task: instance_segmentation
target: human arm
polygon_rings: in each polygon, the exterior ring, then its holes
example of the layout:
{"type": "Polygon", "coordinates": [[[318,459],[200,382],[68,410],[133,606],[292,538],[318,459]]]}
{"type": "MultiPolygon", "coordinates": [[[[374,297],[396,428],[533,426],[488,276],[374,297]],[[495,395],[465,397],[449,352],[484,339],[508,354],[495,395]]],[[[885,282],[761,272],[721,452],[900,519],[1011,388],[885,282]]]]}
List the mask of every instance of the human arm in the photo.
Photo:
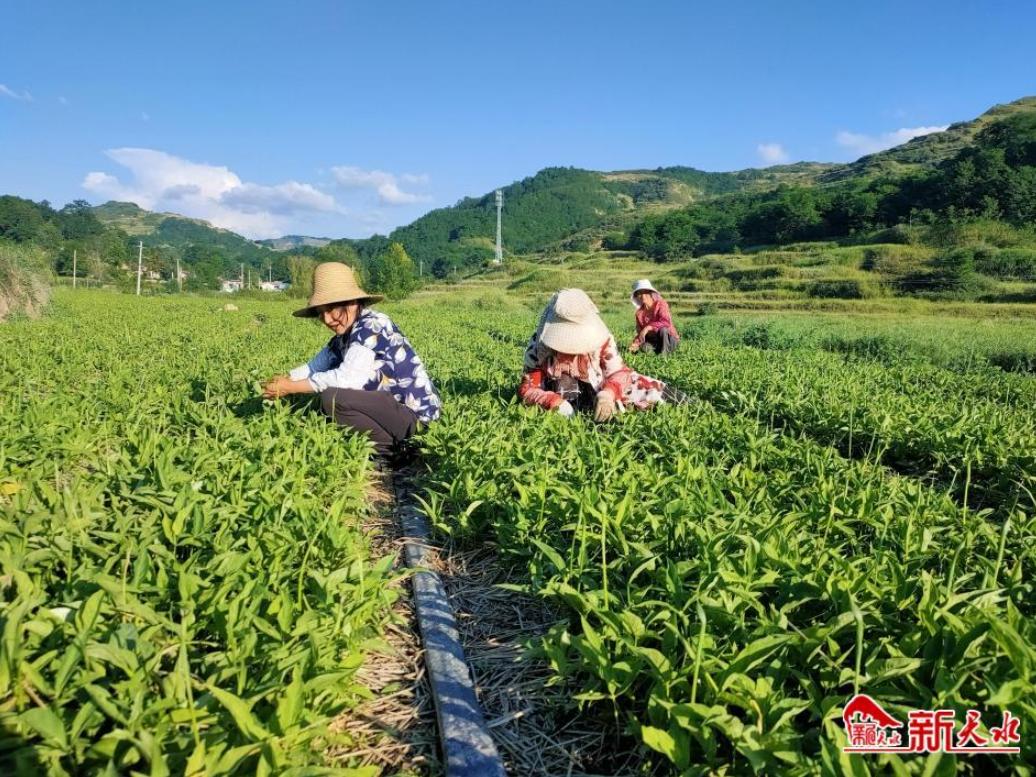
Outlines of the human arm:
{"type": "Polygon", "coordinates": [[[530,341],[525,351],[523,365],[523,374],[518,390],[518,397],[523,404],[539,406],[547,410],[558,410],[563,414],[567,411],[561,406],[566,405],[570,409],[571,405],[564,401],[563,397],[557,392],[549,391],[544,388],[551,351],[534,336],[530,341]]]}
{"type": "Polygon", "coordinates": [[[362,389],[375,375],[376,352],[371,348],[354,342],[346,350],[341,362],[335,366],[322,371],[313,372],[306,378],[316,392],[321,392],[331,388],[362,389]]]}
{"type": "Polygon", "coordinates": [[[319,393],[329,388],[347,388],[362,389],[375,373],[374,367],[376,359],[375,351],[370,347],[355,342],[346,349],[343,358],[339,359],[330,347],[326,347],[307,363],[291,370],[287,376],[277,376],[269,381],[264,389],[264,397],[275,398],[288,394],[301,393],[319,393]]]}
{"type": "Polygon", "coordinates": [[[545,374],[544,369],[533,369],[524,373],[518,389],[518,396],[523,404],[539,406],[548,411],[559,409],[563,404],[567,404],[559,393],[543,389],[545,374]]]}
{"type": "Polygon", "coordinates": [[[601,349],[600,356],[600,366],[604,379],[595,401],[595,421],[607,421],[615,414],[619,404],[629,391],[632,383],[632,371],[624,363],[614,339],[610,337],[601,349]]]}
{"type": "Polygon", "coordinates": [[[263,391],[263,399],[276,399],[286,395],[302,393],[313,393],[314,389],[308,379],[292,380],[288,375],[279,375],[272,378],[264,384],[263,391]]]}
{"type": "Polygon", "coordinates": [[[286,375],[276,375],[269,379],[263,386],[263,398],[268,399],[275,399],[286,395],[300,393],[313,393],[317,390],[308,379],[312,374],[329,369],[334,361],[334,355],[330,348],[326,346],[308,362],[293,369],[286,375]]]}

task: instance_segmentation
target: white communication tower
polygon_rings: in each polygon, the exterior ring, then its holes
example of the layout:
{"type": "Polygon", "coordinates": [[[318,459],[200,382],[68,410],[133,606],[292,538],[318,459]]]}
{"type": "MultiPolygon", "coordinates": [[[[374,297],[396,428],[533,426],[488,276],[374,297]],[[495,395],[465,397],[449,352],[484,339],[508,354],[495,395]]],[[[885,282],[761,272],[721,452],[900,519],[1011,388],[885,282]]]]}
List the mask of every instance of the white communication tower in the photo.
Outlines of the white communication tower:
{"type": "Polygon", "coordinates": [[[502,245],[501,218],[503,202],[503,194],[502,190],[496,190],[495,194],[497,211],[496,243],[495,250],[495,256],[494,263],[499,265],[502,261],[502,245]]]}

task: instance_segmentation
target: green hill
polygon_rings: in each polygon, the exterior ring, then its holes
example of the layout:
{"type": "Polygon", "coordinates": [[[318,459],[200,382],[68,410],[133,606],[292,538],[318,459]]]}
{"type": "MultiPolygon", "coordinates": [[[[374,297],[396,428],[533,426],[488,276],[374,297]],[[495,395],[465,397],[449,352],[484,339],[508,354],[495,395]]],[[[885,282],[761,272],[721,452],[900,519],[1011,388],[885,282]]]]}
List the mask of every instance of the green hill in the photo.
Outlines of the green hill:
{"type": "Polygon", "coordinates": [[[304,247],[310,247],[317,248],[322,247],[333,241],[331,238],[326,238],[296,235],[286,235],[278,238],[258,240],[257,243],[277,251],[288,251],[304,247]]]}
{"type": "Polygon", "coordinates": [[[145,210],[130,202],[110,201],[93,208],[93,212],[102,224],[119,228],[128,235],[139,238],[146,246],[155,247],[167,246],[176,249],[183,250],[192,245],[218,248],[227,258],[259,265],[270,258],[271,248],[257,243],[229,230],[217,228],[203,220],[190,218],[170,213],[158,213],[145,210]]]}
{"type": "MultiPolygon", "coordinates": [[[[708,172],[689,167],[670,167],[647,170],[599,172],[573,168],[546,168],[535,175],[504,187],[505,215],[502,229],[503,241],[509,253],[528,253],[555,247],[579,247],[585,243],[599,243],[605,232],[634,223],[639,216],[681,208],[705,199],[745,191],[767,191],[783,184],[812,183],[817,177],[836,169],[839,165],[806,162],[797,164],[729,172],[708,172]]],[[[390,234],[390,239],[402,243],[415,260],[437,267],[440,275],[454,267],[477,265],[493,256],[496,212],[493,192],[477,197],[465,198],[453,206],[434,210],[390,234]]]]}
{"type": "MultiPolygon", "coordinates": [[[[657,260],[746,247],[818,239],[840,239],[913,222],[915,216],[929,222],[951,212],[955,217],[1003,219],[1019,227],[1026,223],[1033,163],[1027,159],[1028,117],[1036,117],[1036,96],[991,108],[977,118],[846,164],[807,162],[728,172],[710,172],[684,166],[605,172],[555,166],[504,187],[503,242],[507,255],[602,249],[638,249],[657,260]],[[1006,139],[990,129],[1008,127],[1006,139]]],[[[285,251],[312,253],[327,243],[355,250],[366,263],[393,241],[400,242],[417,264],[439,277],[483,266],[493,255],[496,215],[494,194],[490,192],[432,211],[384,236],[360,240],[329,240],[296,235],[256,242],[203,221],[168,213],[153,213],[126,202],[109,202],[90,209],[101,225],[148,246],[178,252],[189,264],[206,252],[227,268],[240,262],[283,269],[285,251]]],[[[15,213],[6,227],[0,217],[0,236],[31,231],[15,213]]],[[[43,208],[34,218],[45,225],[58,217],[43,208]]],[[[68,225],[60,230],[67,239],[76,231],[68,225]]],[[[104,249],[117,264],[119,251],[104,249]]]]}
{"type": "MultiPolygon", "coordinates": [[[[908,175],[933,171],[973,146],[984,129],[1011,117],[1036,113],[1036,97],[1027,97],[1008,104],[995,106],[974,120],[952,125],[945,131],[916,138],[902,145],[846,164],[807,162],[731,172],[708,172],[689,167],[669,167],[646,170],[599,172],[570,168],[549,168],[504,188],[503,242],[507,253],[519,254],[552,250],[607,247],[609,233],[623,233],[634,229],[644,220],[663,218],[667,212],[685,212],[702,203],[733,197],[740,208],[746,198],[756,202],[777,191],[820,188],[836,196],[839,191],[862,187],[880,179],[893,182],[908,175]]],[[[401,242],[414,259],[444,275],[452,268],[478,266],[492,256],[495,231],[495,201],[492,193],[464,199],[453,206],[437,209],[392,232],[389,239],[401,242]]],[[[786,221],[773,230],[754,223],[750,234],[761,240],[794,233],[795,204],[785,208],[791,215],[762,213],[757,221],[786,221]]],[[[844,215],[850,223],[834,226],[835,231],[857,229],[868,220],[853,211],[844,215]]],[[[737,244],[737,239],[707,239],[714,247],[737,244]]],[[[910,198],[915,193],[903,189],[903,197],[910,198]]],[[[711,231],[724,233],[720,225],[711,231]]]]}
{"type": "Polygon", "coordinates": [[[1036,111],[1036,96],[1027,96],[1013,102],[994,106],[974,120],[952,124],[944,131],[914,138],[903,144],[890,149],[863,157],[852,163],[839,166],[816,177],[818,183],[833,183],[861,177],[894,176],[932,169],[954,157],[966,148],[974,144],[979,133],[992,124],[1017,115],[1036,111]]]}

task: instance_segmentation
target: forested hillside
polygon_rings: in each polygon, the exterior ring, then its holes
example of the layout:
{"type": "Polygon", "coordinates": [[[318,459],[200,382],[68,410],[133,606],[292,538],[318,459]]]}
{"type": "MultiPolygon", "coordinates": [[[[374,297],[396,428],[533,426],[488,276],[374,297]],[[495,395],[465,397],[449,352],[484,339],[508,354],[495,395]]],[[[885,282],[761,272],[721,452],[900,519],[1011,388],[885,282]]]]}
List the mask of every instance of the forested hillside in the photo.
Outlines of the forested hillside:
{"type": "MultiPolygon", "coordinates": [[[[681,166],[604,173],[556,166],[504,187],[503,244],[508,255],[597,248],[637,250],[659,261],[815,240],[903,242],[932,241],[932,235],[949,234],[967,222],[999,223],[1013,230],[1008,247],[1029,244],[1030,226],[1036,219],[1036,96],[987,110],[982,116],[849,164],[800,163],[731,172],[708,172],[681,166]]],[[[146,211],[131,203],[110,202],[95,208],[80,200],[59,209],[10,196],[0,198],[0,240],[32,244],[47,251],[57,275],[69,275],[73,252],[78,252],[83,273],[104,282],[125,282],[125,266],[135,260],[137,240],[144,242],[147,270],[169,284],[178,259],[187,274],[189,288],[215,288],[221,279],[252,275],[304,283],[313,260],[340,259],[356,265],[370,282],[397,275],[384,269],[406,255],[419,275],[443,278],[483,267],[493,255],[496,220],[495,198],[491,191],[430,212],[386,236],[331,241],[296,236],[258,243],[195,219],[146,211]]],[[[409,279],[409,264],[396,269],[409,279]]]]}
{"type": "MultiPolygon", "coordinates": [[[[781,186],[771,192],[730,194],[665,214],[649,215],[633,226],[627,239],[611,238],[619,246],[642,251],[659,260],[670,260],[706,252],[729,251],[738,248],[803,241],[840,239],[884,229],[899,229],[898,234],[884,236],[886,242],[911,242],[910,228],[938,224],[957,225],[970,220],[1001,222],[1025,230],[1036,221],[1036,111],[1028,111],[985,125],[971,143],[940,164],[904,174],[870,175],[862,173],[829,185],[781,186]]],[[[932,147],[943,148],[933,140],[932,147]]]]}

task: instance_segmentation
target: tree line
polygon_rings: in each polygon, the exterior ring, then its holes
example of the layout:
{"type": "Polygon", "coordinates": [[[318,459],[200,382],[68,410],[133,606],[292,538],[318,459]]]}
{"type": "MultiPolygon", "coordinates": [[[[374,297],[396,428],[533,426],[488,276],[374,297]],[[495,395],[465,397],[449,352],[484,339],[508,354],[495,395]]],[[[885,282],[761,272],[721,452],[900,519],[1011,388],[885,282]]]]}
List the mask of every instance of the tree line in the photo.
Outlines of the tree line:
{"type": "Polygon", "coordinates": [[[157,274],[159,290],[178,290],[176,268],[178,261],[185,274],[182,287],[189,291],[218,290],[223,279],[238,279],[243,271],[254,281],[270,279],[288,282],[298,295],[308,294],[313,265],[321,261],[343,261],[356,269],[369,289],[392,298],[403,298],[419,286],[418,270],[400,243],[378,236],[364,241],[338,240],[320,248],[304,247],[292,252],[277,252],[230,233],[225,233],[185,219],[165,218],[151,234],[133,237],[118,227],[102,223],[87,201],[76,200],[57,210],[46,201],[37,202],[14,196],[0,196],[0,241],[34,247],[48,257],[51,271],[60,276],[72,276],[74,260],[78,276],[126,288],[134,287],[138,241],[145,242],[144,265],[148,272],[157,274]]]}

